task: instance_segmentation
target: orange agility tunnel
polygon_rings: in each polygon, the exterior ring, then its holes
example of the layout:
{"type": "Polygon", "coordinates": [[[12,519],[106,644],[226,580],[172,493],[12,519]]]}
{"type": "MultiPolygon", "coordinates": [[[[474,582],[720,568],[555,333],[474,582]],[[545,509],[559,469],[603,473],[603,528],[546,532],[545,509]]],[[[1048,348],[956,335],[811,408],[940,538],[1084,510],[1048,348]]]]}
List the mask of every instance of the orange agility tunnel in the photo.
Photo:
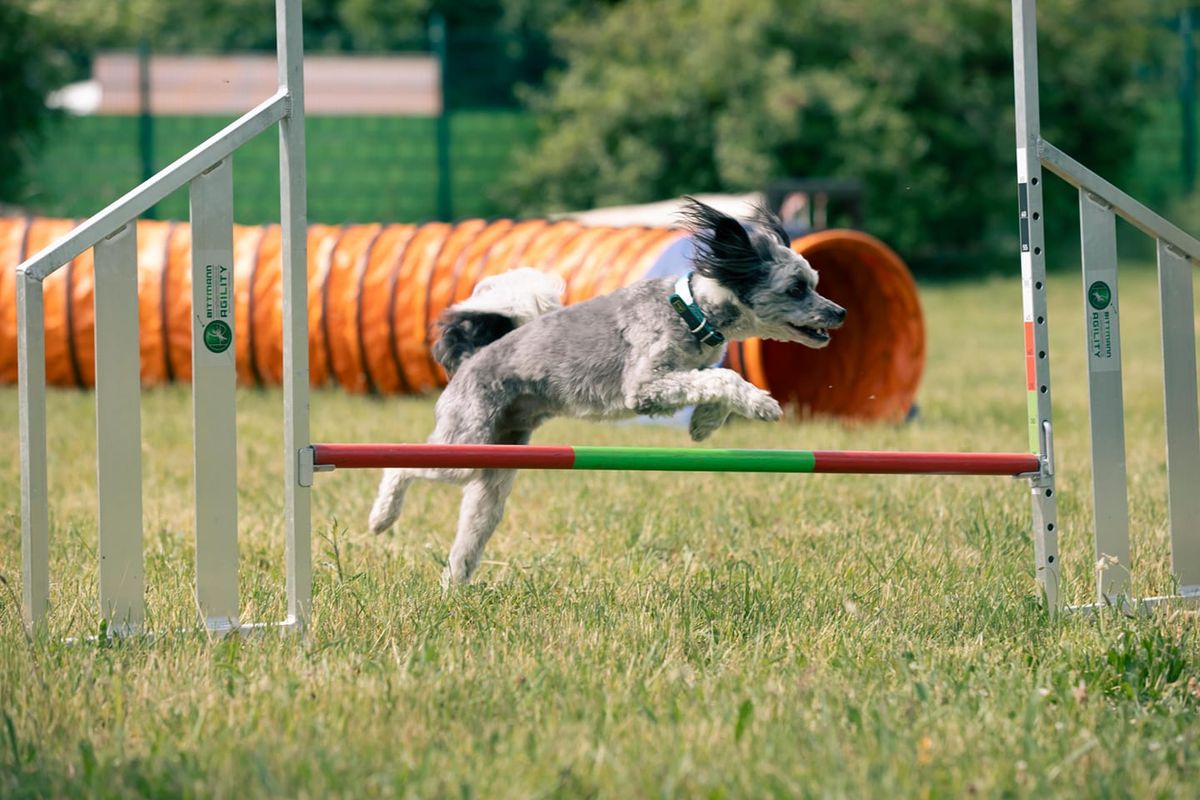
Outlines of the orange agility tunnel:
{"type": "MultiPolygon", "coordinates": [[[[469,220],[451,223],[308,226],[308,288],[310,373],[313,386],[335,384],[355,393],[422,393],[444,386],[447,376],[431,355],[436,319],[447,306],[468,298],[479,279],[524,265],[555,273],[566,279],[566,303],[579,302],[644,278],[676,275],[687,269],[691,241],[685,231],[667,228],[586,226],[573,220],[469,220]]],[[[826,349],[812,350],[796,344],[754,340],[730,344],[724,363],[802,414],[866,420],[901,420],[911,410],[924,366],[924,325],[915,283],[903,260],[878,239],[857,231],[829,230],[801,237],[792,244],[820,272],[820,291],[849,310],[847,321],[826,349]]],[[[191,308],[190,228],[186,223],[139,221],[137,229],[141,376],[145,386],[191,379],[191,308]]],[[[276,225],[234,227],[235,342],[239,382],[245,385],[276,385],[282,381],[280,229],[276,225]]],[[[50,385],[84,387],[94,385],[92,254],[89,250],[48,278],[45,285],[46,377],[50,385]]],[[[70,219],[0,218],[0,384],[17,381],[15,266],[74,227],[70,219]]]]}

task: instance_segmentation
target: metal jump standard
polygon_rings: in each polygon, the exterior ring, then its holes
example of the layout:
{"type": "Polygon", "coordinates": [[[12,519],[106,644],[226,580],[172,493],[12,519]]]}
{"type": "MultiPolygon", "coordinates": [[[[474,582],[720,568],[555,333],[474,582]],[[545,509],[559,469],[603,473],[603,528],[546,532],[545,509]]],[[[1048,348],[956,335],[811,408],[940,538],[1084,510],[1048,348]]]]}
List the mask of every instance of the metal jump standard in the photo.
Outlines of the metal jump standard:
{"type": "Polygon", "coordinates": [[[17,268],[23,616],[31,627],[45,624],[50,597],[43,280],[86,250],[94,247],[100,613],[110,635],[142,633],[144,626],[136,244],[136,218],[175,189],[189,186],[192,229],[193,311],[192,332],[196,555],[196,595],[201,625],[216,633],[305,626],[311,607],[310,493],[315,472],[334,469],[421,466],[601,470],[650,470],[1015,476],[1027,480],[1031,491],[1036,574],[1051,612],[1061,610],[1043,224],[1042,167],[1078,188],[1088,356],[1095,524],[1095,554],[1123,567],[1098,572],[1095,604],[1146,608],[1169,601],[1200,601],[1200,449],[1191,269],[1200,257],[1200,243],[1045,141],[1039,131],[1035,0],[1012,0],[1019,217],[1028,409],[1029,453],[857,452],[403,444],[311,444],[309,436],[304,112],[300,0],[276,0],[279,90],[264,102],[17,268]],[[282,248],[287,618],[278,622],[257,623],[240,620],[237,585],[237,549],[234,324],[232,297],[232,156],[239,147],[279,123],[282,248]],[[1157,241],[1165,380],[1166,443],[1172,566],[1179,587],[1176,595],[1136,599],[1129,597],[1129,520],[1126,486],[1115,221],[1118,214],[1157,241]]]}

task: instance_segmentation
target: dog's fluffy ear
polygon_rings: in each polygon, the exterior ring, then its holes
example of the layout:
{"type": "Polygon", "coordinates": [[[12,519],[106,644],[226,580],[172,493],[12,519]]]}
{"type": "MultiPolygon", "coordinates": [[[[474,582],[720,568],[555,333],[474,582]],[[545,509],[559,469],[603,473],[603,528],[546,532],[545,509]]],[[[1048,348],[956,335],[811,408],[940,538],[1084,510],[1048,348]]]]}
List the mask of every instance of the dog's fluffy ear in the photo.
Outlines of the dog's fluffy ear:
{"type": "Polygon", "coordinates": [[[752,220],[766,231],[778,239],[783,246],[791,248],[791,239],[787,233],[783,224],[779,217],[774,213],[763,203],[755,203],[752,220]]]}
{"type": "Polygon", "coordinates": [[[697,272],[735,290],[749,289],[760,280],[763,268],[762,258],[755,250],[745,229],[739,221],[691,197],[685,197],[685,205],[680,213],[685,225],[691,231],[695,247],[693,262],[697,272]]]}

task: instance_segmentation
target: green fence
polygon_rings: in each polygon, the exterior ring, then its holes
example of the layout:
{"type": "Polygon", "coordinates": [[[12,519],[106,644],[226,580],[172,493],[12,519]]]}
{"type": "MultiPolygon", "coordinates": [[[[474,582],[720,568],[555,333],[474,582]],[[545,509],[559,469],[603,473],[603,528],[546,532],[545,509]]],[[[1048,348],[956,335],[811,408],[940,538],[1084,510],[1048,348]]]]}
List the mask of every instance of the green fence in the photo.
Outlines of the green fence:
{"type": "MultiPolygon", "coordinates": [[[[438,218],[438,169],[435,117],[308,117],[309,218],[317,223],[418,221],[438,218]]],[[[33,183],[29,207],[44,215],[86,218],[141,181],[136,116],[66,117],[53,127],[32,173],[33,183]]],[[[516,109],[456,110],[449,114],[450,217],[495,216],[511,212],[496,184],[509,167],[514,151],[533,142],[534,124],[527,114],[516,109]]],[[[235,159],[235,220],[246,225],[278,220],[278,144],[275,136],[265,135],[239,151],[235,159]]],[[[155,164],[160,168],[218,130],[228,118],[188,117],[154,117],[155,164]]],[[[155,208],[160,218],[187,219],[187,194],[181,190],[155,208]]]]}

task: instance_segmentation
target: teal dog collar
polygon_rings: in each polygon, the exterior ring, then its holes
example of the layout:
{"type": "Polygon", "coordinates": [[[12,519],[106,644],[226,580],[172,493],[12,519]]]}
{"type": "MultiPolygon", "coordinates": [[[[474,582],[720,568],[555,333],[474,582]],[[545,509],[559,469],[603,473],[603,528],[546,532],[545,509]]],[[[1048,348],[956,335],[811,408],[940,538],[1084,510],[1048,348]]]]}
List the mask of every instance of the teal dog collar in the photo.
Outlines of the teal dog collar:
{"type": "Polygon", "coordinates": [[[689,327],[689,332],[702,344],[713,346],[721,346],[725,341],[725,337],[707,319],[693,297],[690,288],[691,272],[679,277],[674,287],[674,293],[668,298],[671,305],[689,327]]]}

